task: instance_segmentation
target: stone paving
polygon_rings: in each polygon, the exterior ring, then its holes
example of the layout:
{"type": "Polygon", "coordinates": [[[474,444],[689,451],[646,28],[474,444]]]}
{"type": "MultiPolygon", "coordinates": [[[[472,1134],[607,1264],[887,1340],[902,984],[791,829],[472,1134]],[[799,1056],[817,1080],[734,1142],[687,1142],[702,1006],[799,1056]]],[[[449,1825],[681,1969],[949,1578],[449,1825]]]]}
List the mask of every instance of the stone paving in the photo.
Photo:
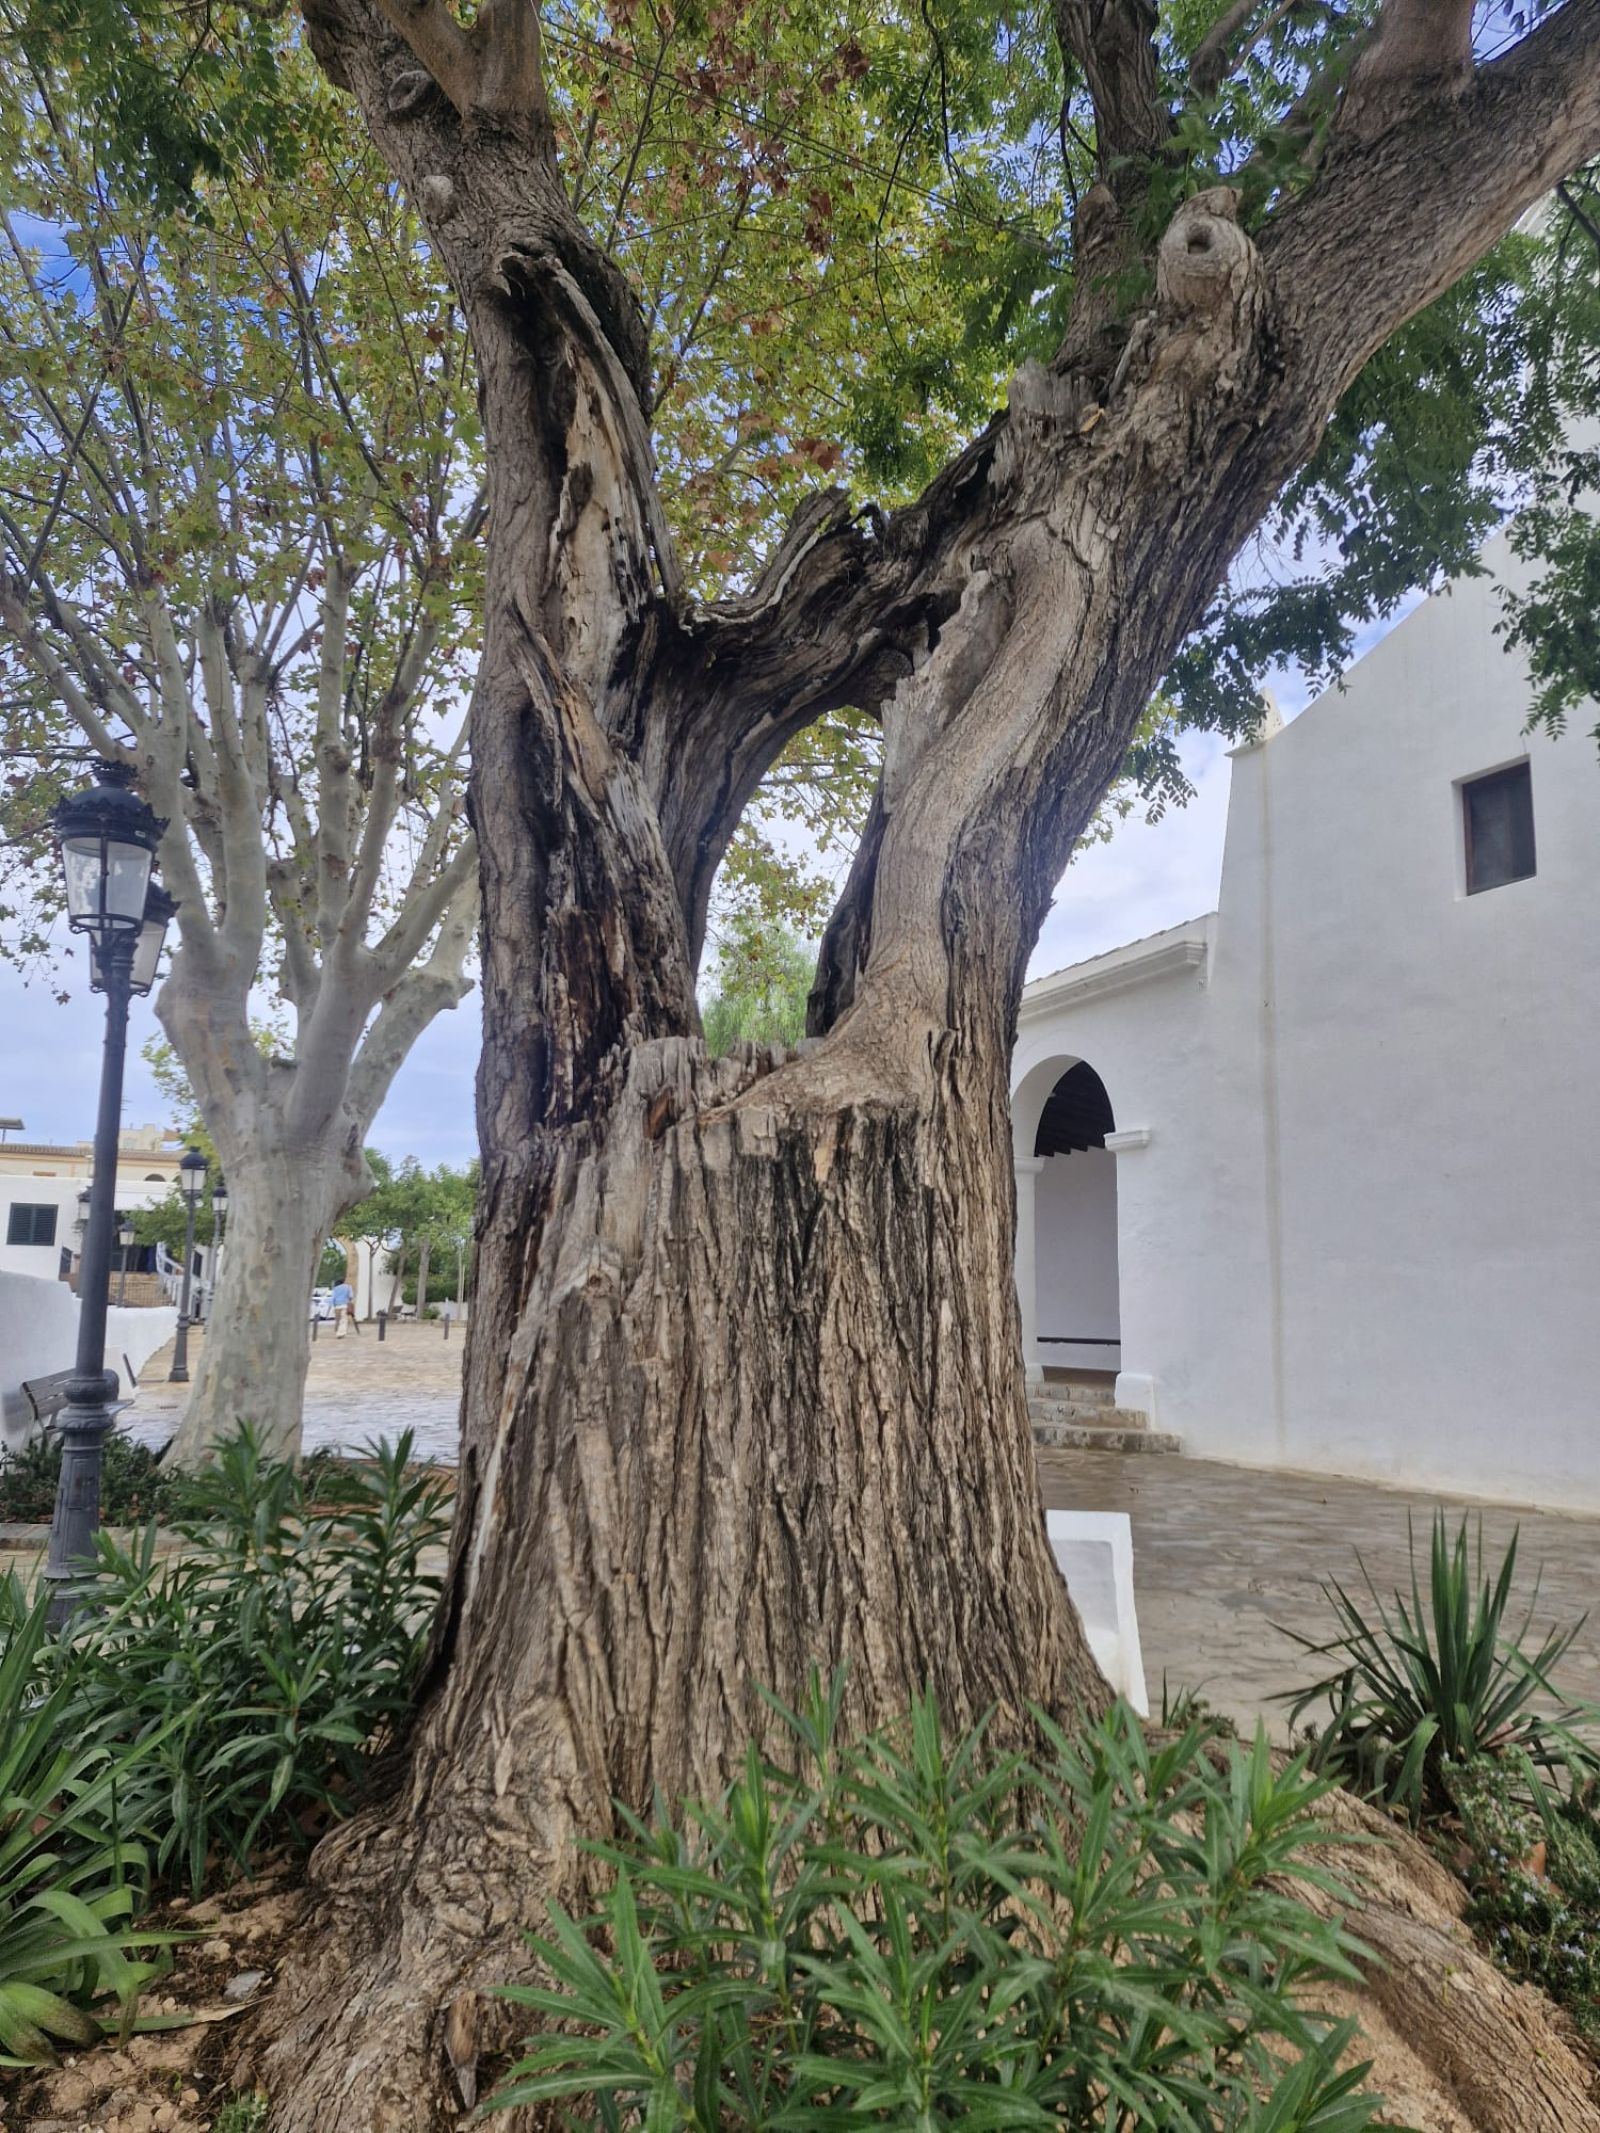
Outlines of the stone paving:
{"type": "MultiPolygon", "coordinates": [[[[1358,1549],[1384,1598],[1407,1576],[1407,1514],[1425,1548],[1436,1499],[1363,1482],[1238,1468],[1191,1458],[1132,1458],[1108,1451],[1049,1449],[1038,1454],[1045,1499],[1053,1507],[1127,1511],[1132,1521],[1136,1597],[1147,1681],[1157,1710],[1163,1683],[1200,1690],[1215,1708],[1248,1727],[1261,1715],[1280,1733],[1285,1715],[1273,1692],[1304,1678],[1308,1662],[1277,1625],[1321,1636],[1329,1623],[1318,1583],[1334,1575],[1350,1589],[1359,1582],[1358,1549]]],[[[306,1409],[306,1446],[357,1448],[371,1436],[415,1429],[420,1455],[449,1464],[455,1456],[464,1339],[432,1323],[395,1325],[380,1345],[374,1324],[339,1343],[324,1325],[312,1350],[306,1409]]],[[[1520,1525],[1523,1594],[1543,1567],[1537,1624],[1575,1622],[1597,1599],[1600,1519],[1468,1503],[1490,1547],[1499,1551],[1520,1525]]],[[[147,1364],[128,1424],[146,1441],[157,1442],[174,1428],[184,1392],[165,1383],[170,1350],[147,1364]]],[[[1600,1614],[1597,1610],[1563,1667],[1562,1685],[1572,1696],[1600,1702],[1600,1614]]]]}
{"type": "MultiPolygon", "coordinates": [[[[356,1449],[375,1435],[395,1438],[408,1427],[416,1433],[418,1457],[448,1464],[455,1462],[465,1329],[454,1325],[446,1339],[441,1322],[390,1324],[381,1343],[374,1323],[363,1323],[359,1332],[337,1341],[332,1323],[321,1324],[311,1352],[304,1417],[306,1449],[356,1449]]],[[[170,1345],[142,1367],[136,1400],[123,1421],[131,1434],[154,1445],[171,1436],[183,1411],[188,1388],[167,1383],[172,1354],[170,1345]]],[[[192,1377],[204,1335],[190,1339],[189,1362],[192,1377]]]]}
{"type": "MultiPolygon", "coordinates": [[[[1285,1710],[1271,1701],[1275,1691],[1307,1679],[1307,1658],[1275,1624],[1324,1637],[1330,1621],[1318,1585],[1331,1575],[1362,1598],[1357,1550],[1384,1600],[1408,1577],[1407,1513],[1425,1552],[1437,1498],[1350,1480],[1244,1469],[1191,1458],[1125,1458],[1112,1453],[1044,1450],[1038,1455],[1046,1503],[1054,1507],[1128,1512],[1132,1523],[1135,1593],[1144,1663],[1153,1709],[1159,1711],[1163,1673],[1172,1686],[1201,1690],[1215,1709],[1250,1727],[1261,1714],[1275,1733],[1284,1731],[1285,1710]]],[[[1481,1515],[1485,1547],[1497,1554],[1520,1527],[1518,1594],[1524,1609],[1542,1568],[1536,1626],[1567,1625],[1591,1615],[1560,1672],[1559,1685],[1573,1699],[1600,1702],[1600,1613],[1594,1613],[1600,1562],[1600,1519],[1461,1501],[1445,1503],[1446,1512],[1481,1515]]]]}

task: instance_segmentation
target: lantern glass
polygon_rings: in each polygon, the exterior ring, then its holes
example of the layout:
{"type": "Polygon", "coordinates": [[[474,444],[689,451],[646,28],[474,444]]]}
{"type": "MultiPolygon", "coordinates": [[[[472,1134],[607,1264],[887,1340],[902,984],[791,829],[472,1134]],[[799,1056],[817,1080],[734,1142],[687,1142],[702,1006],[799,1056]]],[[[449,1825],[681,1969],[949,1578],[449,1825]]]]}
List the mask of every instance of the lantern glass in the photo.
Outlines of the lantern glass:
{"type": "Polygon", "coordinates": [[[69,920],[74,927],[95,936],[130,931],[142,924],[153,854],[142,845],[98,836],[73,836],[62,841],[69,920]]]}
{"type": "Polygon", "coordinates": [[[189,1206],[197,1206],[204,1192],[207,1168],[206,1159],[199,1149],[190,1147],[180,1160],[179,1169],[181,1191],[189,1206]]]}
{"type": "Polygon", "coordinates": [[[125,1217],[120,1221],[118,1233],[119,1241],[124,1249],[132,1247],[135,1241],[136,1233],[135,1225],[131,1219],[125,1217]]]}
{"type": "Polygon", "coordinates": [[[154,985],[170,919],[178,908],[157,882],[149,885],[145,903],[143,920],[133,955],[129,988],[135,995],[147,995],[154,985]]]}
{"type": "Polygon", "coordinates": [[[225,1216],[228,1200],[227,1186],[220,1175],[213,1186],[212,1203],[213,1213],[219,1220],[225,1216]]]}

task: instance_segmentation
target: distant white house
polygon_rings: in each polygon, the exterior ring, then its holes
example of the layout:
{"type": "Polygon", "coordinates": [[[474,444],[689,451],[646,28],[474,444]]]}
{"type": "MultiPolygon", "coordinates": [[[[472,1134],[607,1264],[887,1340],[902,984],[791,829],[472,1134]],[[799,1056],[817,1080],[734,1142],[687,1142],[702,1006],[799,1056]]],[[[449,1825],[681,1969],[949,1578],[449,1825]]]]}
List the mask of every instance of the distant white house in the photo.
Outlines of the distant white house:
{"type": "MultiPolygon", "coordinates": [[[[93,1168],[92,1142],[57,1144],[6,1139],[0,1146],[0,1271],[50,1279],[63,1275],[80,1250],[80,1196],[87,1192],[93,1168]]],[[[114,1206],[125,1212],[151,1207],[167,1197],[177,1177],[182,1148],[164,1128],[147,1126],[123,1130],[120,1136],[114,1206]]],[[[127,1252],[129,1268],[149,1271],[154,1265],[153,1248],[133,1245],[127,1252]]],[[[124,1253],[119,1243],[113,1250],[113,1270],[120,1270],[124,1253]]]]}
{"type": "Polygon", "coordinates": [[[1584,715],[1561,740],[1527,732],[1527,669],[1496,638],[1496,577],[1519,569],[1502,540],[1485,552],[1492,578],[1468,580],[1425,602],[1318,703],[1234,754],[1219,909],[1027,987],[1013,1062],[1018,1284],[1029,1373],[1116,1371],[1116,1396],[1201,1457],[1360,1476],[1572,1509],[1600,1510],[1600,761],[1584,715]]]}

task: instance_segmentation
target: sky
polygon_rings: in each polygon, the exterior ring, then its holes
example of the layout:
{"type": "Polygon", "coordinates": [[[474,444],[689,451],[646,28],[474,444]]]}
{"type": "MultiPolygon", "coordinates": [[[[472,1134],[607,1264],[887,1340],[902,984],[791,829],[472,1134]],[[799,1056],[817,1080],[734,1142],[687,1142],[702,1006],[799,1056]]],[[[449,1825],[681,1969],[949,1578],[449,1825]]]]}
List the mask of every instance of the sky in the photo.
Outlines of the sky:
{"type": "MultiPolygon", "coordinates": [[[[1196,791],[1189,803],[1150,826],[1136,813],[1118,825],[1111,839],[1080,854],[1061,882],[1029,970],[1033,976],[1051,971],[1215,909],[1220,875],[1229,783],[1228,743],[1215,735],[1189,735],[1182,746],[1183,765],[1196,791]]],[[[93,1134],[103,1029],[103,1002],[88,992],[82,946],[73,947],[58,981],[72,998],[58,1005],[49,980],[25,983],[15,970],[0,964],[0,1116],[22,1118],[28,1140],[76,1142],[93,1134]]],[[[481,1037],[477,991],[435,1020],[403,1066],[369,1139],[391,1159],[414,1156],[428,1168],[444,1162],[459,1167],[475,1153],[474,1076],[481,1037]]],[[[133,1002],[123,1113],[125,1125],[166,1124],[169,1114],[140,1051],[159,1031],[150,999],[133,1002]]],[[[1283,675],[1274,686],[1286,719],[1303,707],[1306,693],[1295,677],[1283,675]]],[[[1357,646],[1358,656],[1384,632],[1378,625],[1357,646]]],[[[1335,698],[1322,715],[1338,715],[1335,698]]]]}

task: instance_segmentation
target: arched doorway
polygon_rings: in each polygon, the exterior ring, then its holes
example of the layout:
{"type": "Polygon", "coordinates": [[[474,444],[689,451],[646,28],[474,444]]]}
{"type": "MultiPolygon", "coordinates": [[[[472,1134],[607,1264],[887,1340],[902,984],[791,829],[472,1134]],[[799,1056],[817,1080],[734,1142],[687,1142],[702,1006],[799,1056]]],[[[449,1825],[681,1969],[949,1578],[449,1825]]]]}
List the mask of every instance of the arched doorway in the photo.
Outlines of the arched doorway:
{"type": "Polygon", "coordinates": [[[1117,1373],[1121,1361],[1116,1157],[1105,1145],[1116,1126],[1110,1097],[1098,1073],[1087,1061],[1077,1060],[1056,1075],[1039,1113],[1030,1150],[1034,1165],[1034,1366],[1044,1372],[1080,1377],[1117,1373]]]}

